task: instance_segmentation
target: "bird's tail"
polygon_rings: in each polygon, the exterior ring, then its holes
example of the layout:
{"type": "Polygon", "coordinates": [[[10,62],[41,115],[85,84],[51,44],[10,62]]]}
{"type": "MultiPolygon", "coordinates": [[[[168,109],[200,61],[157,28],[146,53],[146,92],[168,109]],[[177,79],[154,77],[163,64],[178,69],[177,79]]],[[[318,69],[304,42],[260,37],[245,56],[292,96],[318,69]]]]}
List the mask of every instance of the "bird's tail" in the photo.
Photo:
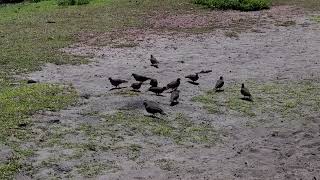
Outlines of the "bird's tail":
{"type": "Polygon", "coordinates": [[[162,112],[159,114],[166,115],[168,115],[166,113],[162,112]]]}

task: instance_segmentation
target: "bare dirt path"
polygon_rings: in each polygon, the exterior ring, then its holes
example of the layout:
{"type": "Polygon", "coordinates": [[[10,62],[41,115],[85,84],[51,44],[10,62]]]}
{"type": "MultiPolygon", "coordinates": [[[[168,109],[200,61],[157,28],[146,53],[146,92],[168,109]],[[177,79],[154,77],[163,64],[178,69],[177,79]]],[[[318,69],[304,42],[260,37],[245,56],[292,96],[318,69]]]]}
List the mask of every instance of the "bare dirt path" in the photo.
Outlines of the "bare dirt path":
{"type": "MultiPolygon", "coordinates": [[[[229,97],[227,88],[239,89],[242,82],[249,84],[257,100],[265,98],[265,94],[259,94],[255,86],[260,87],[264,84],[277,83],[294,88],[296,84],[311,82],[313,87],[319,88],[320,78],[320,26],[302,16],[293,19],[296,23],[289,26],[277,26],[270,24],[260,28],[258,32],[246,32],[239,34],[238,38],[225,37],[224,31],[217,31],[200,35],[176,34],[149,35],[139,42],[139,46],[118,48],[88,46],[79,44],[64,50],[69,53],[79,55],[92,55],[93,64],[74,66],[65,65],[59,66],[49,64],[41,71],[30,74],[31,78],[37,79],[43,82],[71,84],[83,95],[88,94],[90,99],[82,98],[81,105],[60,112],[46,113],[34,116],[35,129],[39,128],[40,140],[51,143],[37,148],[36,154],[30,161],[30,165],[35,168],[29,175],[36,178],[57,177],[65,178],[72,177],[94,177],[100,179],[242,179],[319,179],[320,169],[320,112],[310,110],[298,116],[282,117],[266,109],[266,113],[251,117],[234,110],[227,110],[229,105],[223,106],[222,113],[209,113],[200,102],[194,102],[193,98],[212,89],[217,78],[223,74],[226,82],[224,96],[229,97]],[[120,128],[116,137],[109,138],[102,124],[109,115],[120,110],[127,110],[145,114],[142,104],[142,100],[150,100],[158,102],[168,114],[168,121],[174,121],[177,113],[181,113],[194,123],[207,124],[215,128],[219,140],[213,145],[194,143],[176,144],[172,139],[148,134],[131,134],[136,131],[127,131],[120,128]],[[125,89],[110,91],[111,86],[107,77],[115,77],[125,79],[132,83],[131,73],[137,73],[158,79],[161,87],[178,77],[182,78],[180,103],[173,107],[169,106],[169,94],[165,92],[163,97],[146,92],[148,85],[142,86],[142,93],[136,94],[125,89]],[[187,83],[184,75],[209,69],[214,71],[211,73],[201,75],[198,87],[187,83]],[[149,54],[154,54],[160,62],[159,69],[149,66],[149,54]],[[48,121],[58,119],[62,123],[48,126],[48,121]],[[53,134],[64,140],[55,142],[51,139],[53,134]],[[113,142],[108,148],[103,148],[101,144],[107,144],[113,142]],[[86,149],[75,145],[86,143],[86,149]]],[[[318,106],[320,99],[319,89],[311,94],[318,106]]],[[[239,92],[234,98],[241,97],[239,92]]]]}

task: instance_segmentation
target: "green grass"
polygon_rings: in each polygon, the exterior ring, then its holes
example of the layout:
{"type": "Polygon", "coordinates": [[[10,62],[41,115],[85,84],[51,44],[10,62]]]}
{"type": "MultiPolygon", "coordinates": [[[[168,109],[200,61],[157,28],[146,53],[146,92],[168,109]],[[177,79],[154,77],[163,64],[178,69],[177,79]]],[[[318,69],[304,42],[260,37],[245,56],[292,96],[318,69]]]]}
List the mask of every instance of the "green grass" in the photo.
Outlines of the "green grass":
{"type": "MultiPolygon", "coordinates": [[[[58,50],[81,40],[85,41],[89,39],[92,34],[97,35],[116,30],[111,36],[106,36],[99,38],[93,43],[96,45],[105,45],[112,44],[113,40],[119,37],[123,37],[121,32],[129,28],[145,28],[146,26],[144,17],[148,17],[154,14],[155,11],[161,12],[170,11],[180,12],[188,6],[187,0],[177,0],[153,1],[149,0],[139,1],[117,0],[93,0],[88,4],[84,6],[59,6],[55,0],[50,0],[37,3],[33,3],[25,2],[26,3],[4,5],[0,6],[0,58],[0,70],[2,76],[22,73],[37,70],[45,63],[63,64],[67,63],[72,64],[84,63],[88,61],[82,57],[70,56],[58,50]]],[[[125,44],[114,47],[129,46],[135,46],[131,41],[125,44]]]]}
{"type": "Polygon", "coordinates": [[[309,114],[316,113],[320,103],[320,92],[317,90],[320,88],[320,84],[309,82],[303,82],[299,83],[284,84],[270,83],[264,84],[252,83],[248,83],[247,86],[250,90],[253,97],[254,102],[246,101],[239,99],[242,97],[240,93],[240,85],[232,85],[226,86],[224,92],[219,92],[209,91],[202,95],[194,97],[192,100],[196,102],[202,103],[205,109],[212,113],[221,113],[247,116],[250,117],[259,117],[265,115],[277,114],[281,117],[288,120],[298,120],[309,114]],[[212,111],[213,108],[216,111],[212,111]]]}
{"type": "Polygon", "coordinates": [[[0,132],[1,130],[0,141],[10,147],[14,152],[14,159],[8,162],[1,164],[0,162],[0,179],[7,179],[12,177],[21,167],[21,160],[34,154],[32,149],[21,149],[19,145],[21,141],[27,141],[33,138],[30,127],[32,126],[32,122],[27,118],[39,111],[56,111],[65,107],[74,102],[77,96],[74,90],[70,88],[46,84],[36,84],[34,85],[24,85],[17,87],[3,87],[0,91],[0,132]],[[27,123],[27,127],[20,127],[18,126],[23,123],[27,123]]]}
{"type": "Polygon", "coordinates": [[[89,4],[90,2],[90,0],[57,0],[57,4],[60,6],[64,6],[77,5],[82,5],[89,4]]]}
{"type": "Polygon", "coordinates": [[[194,3],[203,5],[207,6],[211,8],[225,10],[229,9],[245,11],[254,11],[259,10],[266,9],[270,8],[271,4],[271,0],[194,0],[194,3]]]}
{"type": "Polygon", "coordinates": [[[311,10],[319,10],[320,8],[320,1],[318,0],[272,0],[272,3],[275,5],[294,5],[299,7],[303,7],[311,10]]]}

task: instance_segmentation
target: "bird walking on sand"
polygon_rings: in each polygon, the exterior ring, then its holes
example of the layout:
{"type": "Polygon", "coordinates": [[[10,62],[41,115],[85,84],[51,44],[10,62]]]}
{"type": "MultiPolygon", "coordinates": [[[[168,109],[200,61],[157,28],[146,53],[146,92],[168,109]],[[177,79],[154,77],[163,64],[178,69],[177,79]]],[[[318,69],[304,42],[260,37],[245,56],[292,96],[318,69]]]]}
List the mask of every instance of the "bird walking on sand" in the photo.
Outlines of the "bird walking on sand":
{"type": "Polygon", "coordinates": [[[178,103],[178,100],[180,91],[179,90],[175,90],[171,93],[170,102],[170,106],[173,106],[178,103]]]}
{"type": "Polygon", "coordinates": [[[131,86],[133,90],[137,91],[141,88],[142,82],[138,82],[136,83],[132,83],[131,86]]]}
{"type": "Polygon", "coordinates": [[[155,79],[151,79],[150,82],[151,87],[157,87],[158,85],[158,81],[155,79]]]}
{"type": "Polygon", "coordinates": [[[199,78],[199,77],[198,73],[194,74],[193,74],[185,76],[185,78],[187,78],[193,81],[194,82],[198,80],[199,78]]]}
{"type": "Polygon", "coordinates": [[[247,89],[244,85],[244,83],[242,83],[241,89],[240,93],[241,91],[241,93],[244,97],[245,98],[249,98],[247,99],[252,100],[252,96],[248,89],[248,87],[247,89]]]}
{"type": "Polygon", "coordinates": [[[149,77],[144,76],[133,73],[132,74],[132,75],[136,81],[143,82],[144,82],[150,79],[149,77]]]}
{"type": "Polygon", "coordinates": [[[152,54],[150,58],[151,66],[157,67],[155,68],[159,68],[158,67],[159,62],[152,54]]]}
{"type": "Polygon", "coordinates": [[[159,95],[165,91],[166,89],[166,87],[151,87],[147,90],[153,92],[157,95],[159,95]]]}
{"type": "Polygon", "coordinates": [[[150,102],[144,101],[143,104],[145,107],[146,111],[154,116],[154,115],[158,113],[164,115],[166,115],[159,105],[153,102],[150,102]]]}
{"type": "Polygon", "coordinates": [[[224,84],[224,80],[222,76],[220,76],[219,81],[218,79],[215,86],[215,90],[218,91],[222,89],[220,88],[222,88],[224,84]]]}
{"type": "Polygon", "coordinates": [[[123,83],[127,83],[128,81],[120,79],[113,79],[110,77],[109,76],[109,80],[111,84],[117,88],[118,88],[119,85],[123,83]]]}
{"type": "Polygon", "coordinates": [[[180,80],[182,79],[178,78],[177,80],[173,81],[168,84],[167,84],[166,88],[169,89],[175,90],[179,87],[180,83],[180,80]]]}

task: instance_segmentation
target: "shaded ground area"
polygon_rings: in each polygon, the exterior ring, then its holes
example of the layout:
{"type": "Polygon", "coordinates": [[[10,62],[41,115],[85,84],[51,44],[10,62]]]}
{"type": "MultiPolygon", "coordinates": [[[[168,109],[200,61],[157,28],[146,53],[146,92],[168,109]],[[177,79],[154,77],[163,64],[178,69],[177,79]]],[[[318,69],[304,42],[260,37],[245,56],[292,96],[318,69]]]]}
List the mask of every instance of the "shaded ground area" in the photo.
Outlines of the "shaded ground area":
{"type": "MultiPolygon", "coordinates": [[[[64,49],[65,52],[76,55],[91,55],[93,62],[87,65],[72,66],[68,65],[57,66],[50,63],[41,70],[29,76],[42,82],[72,84],[79,92],[82,97],[80,106],[57,112],[44,112],[33,117],[36,140],[25,144],[34,150],[34,154],[28,161],[20,176],[29,176],[35,178],[47,178],[52,177],[69,178],[92,177],[100,179],[227,179],[320,179],[319,143],[320,69],[318,60],[320,43],[318,36],[320,32],[319,25],[302,14],[287,7],[277,7],[261,14],[254,12],[246,14],[256,20],[242,33],[232,30],[219,29],[214,32],[201,34],[177,33],[156,33],[137,30],[133,39],[137,39],[131,47],[131,38],[117,39],[118,46],[104,47],[95,46],[93,42],[103,39],[106,35],[96,38],[84,38],[82,42],[64,49]],[[169,93],[157,97],[146,91],[147,85],[142,86],[142,93],[131,92],[127,89],[108,91],[111,87],[107,77],[116,77],[126,79],[132,82],[131,73],[137,73],[156,78],[162,86],[175,79],[197,71],[212,69],[212,73],[200,75],[199,86],[192,85],[182,79],[180,103],[173,107],[169,107],[169,93]],[[158,101],[168,115],[155,119],[146,116],[142,104],[144,99],[158,101]],[[242,101],[239,91],[242,81],[247,85],[254,97],[254,102],[242,101]],[[212,91],[215,82],[221,74],[226,79],[225,91],[218,93],[212,91]],[[151,67],[148,60],[150,54],[154,54],[161,62],[158,69],[151,67]],[[294,14],[281,13],[288,9],[294,14]]],[[[187,26],[184,19],[190,20],[190,15],[180,15],[174,23],[171,16],[152,19],[148,22],[158,27],[168,27],[187,26]]]]}

